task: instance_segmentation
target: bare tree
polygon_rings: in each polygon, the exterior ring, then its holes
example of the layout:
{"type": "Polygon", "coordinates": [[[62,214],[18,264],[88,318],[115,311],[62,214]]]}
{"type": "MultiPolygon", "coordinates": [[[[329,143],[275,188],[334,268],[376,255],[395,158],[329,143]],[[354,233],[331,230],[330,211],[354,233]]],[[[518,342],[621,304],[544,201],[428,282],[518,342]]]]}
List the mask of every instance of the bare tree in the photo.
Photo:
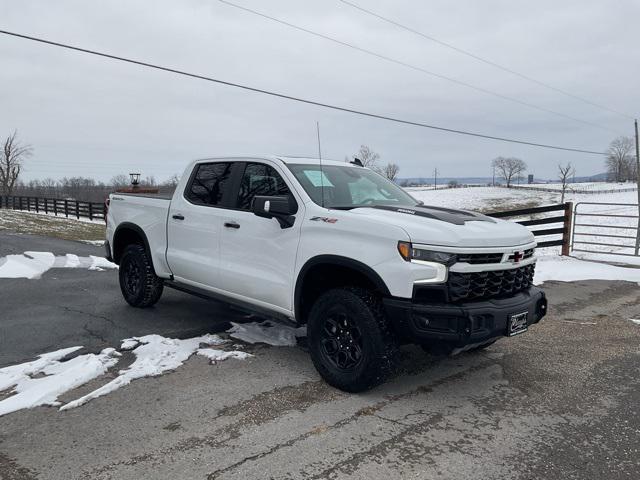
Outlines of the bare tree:
{"type": "Polygon", "coordinates": [[[634,148],[634,140],[630,137],[621,136],[616,138],[611,142],[607,151],[607,157],[605,163],[610,180],[617,182],[622,182],[634,179],[636,174],[632,152],[634,148]]]}
{"type": "Polygon", "coordinates": [[[397,178],[400,168],[397,164],[393,163],[388,163],[388,164],[384,166],[382,170],[382,174],[388,179],[395,182],[397,178]]]}
{"type": "Polygon", "coordinates": [[[569,178],[575,174],[575,170],[570,161],[566,165],[558,164],[559,174],[559,179],[561,183],[562,188],[561,193],[561,203],[564,203],[565,195],[569,178]]]}
{"type": "Polygon", "coordinates": [[[513,157],[497,157],[492,161],[492,165],[498,173],[505,181],[508,189],[511,185],[512,180],[519,177],[522,173],[526,171],[527,167],[526,163],[521,159],[513,157]]]}
{"type": "Polygon", "coordinates": [[[12,132],[4,142],[2,156],[0,159],[0,192],[11,196],[21,171],[23,161],[28,157],[32,155],[33,149],[30,145],[21,144],[17,138],[17,131],[12,132]]]}
{"type": "Polygon", "coordinates": [[[112,187],[117,188],[125,187],[130,186],[131,182],[129,176],[124,174],[119,174],[113,177],[112,177],[109,183],[112,187]]]}
{"type": "Polygon", "coordinates": [[[359,152],[354,156],[354,160],[356,158],[360,160],[364,167],[368,167],[376,170],[376,165],[378,160],[380,159],[380,155],[372,150],[366,145],[361,145],[359,152]]]}
{"type": "Polygon", "coordinates": [[[180,176],[178,174],[174,174],[161,184],[161,186],[165,187],[176,188],[180,180],[180,176]]]}

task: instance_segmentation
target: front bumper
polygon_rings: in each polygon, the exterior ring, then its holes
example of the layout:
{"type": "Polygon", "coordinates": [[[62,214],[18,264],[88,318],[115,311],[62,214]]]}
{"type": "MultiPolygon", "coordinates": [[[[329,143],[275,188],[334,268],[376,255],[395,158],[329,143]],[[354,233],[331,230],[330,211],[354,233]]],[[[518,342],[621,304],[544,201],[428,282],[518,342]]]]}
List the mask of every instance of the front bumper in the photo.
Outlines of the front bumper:
{"type": "Polygon", "coordinates": [[[434,304],[418,303],[409,299],[387,298],[383,300],[387,315],[404,341],[422,344],[446,343],[453,347],[458,348],[474,344],[480,344],[495,338],[507,335],[507,326],[511,315],[528,312],[527,325],[537,324],[547,311],[547,301],[544,292],[535,286],[526,290],[510,296],[512,297],[456,304],[434,304]]]}

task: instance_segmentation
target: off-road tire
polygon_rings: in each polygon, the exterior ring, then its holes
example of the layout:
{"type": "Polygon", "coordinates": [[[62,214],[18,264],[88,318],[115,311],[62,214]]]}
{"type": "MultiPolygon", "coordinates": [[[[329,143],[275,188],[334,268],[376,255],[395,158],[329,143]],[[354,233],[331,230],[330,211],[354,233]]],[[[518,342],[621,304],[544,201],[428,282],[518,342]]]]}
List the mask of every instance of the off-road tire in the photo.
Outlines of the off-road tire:
{"type": "Polygon", "coordinates": [[[330,290],[321,295],[312,306],[307,323],[308,345],[313,363],[324,380],[329,384],[341,390],[354,393],[368,390],[382,383],[396,368],[398,356],[398,343],[389,325],[380,299],[370,291],[357,287],[344,287],[330,290]],[[349,318],[352,333],[357,329],[359,337],[355,335],[358,340],[360,352],[358,363],[341,369],[328,351],[327,345],[337,344],[338,340],[331,336],[326,327],[333,322],[335,317],[343,314],[349,318]]]}
{"type": "Polygon", "coordinates": [[[145,249],[142,245],[134,244],[126,247],[119,264],[119,281],[122,294],[126,302],[135,307],[140,308],[146,308],[155,304],[161,297],[163,290],[163,280],[156,276],[151,260],[145,249]]]}

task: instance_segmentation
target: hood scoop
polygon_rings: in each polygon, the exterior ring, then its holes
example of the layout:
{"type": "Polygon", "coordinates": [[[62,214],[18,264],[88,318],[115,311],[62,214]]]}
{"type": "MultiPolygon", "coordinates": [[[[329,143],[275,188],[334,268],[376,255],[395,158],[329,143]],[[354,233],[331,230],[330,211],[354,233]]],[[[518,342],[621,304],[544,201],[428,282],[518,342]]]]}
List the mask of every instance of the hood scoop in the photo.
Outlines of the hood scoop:
{"type": "Polygon", "coordinates": [[[496,223],[494,219],[485,215],[467,211],[450,209],[439,207],[427,206],[405,207],[398,207],[378,205],[370,207],[371,208],[395,212],[410,215],[438,220],[457,225],[463,225],[469,221],[482,221],[496,223]]]}

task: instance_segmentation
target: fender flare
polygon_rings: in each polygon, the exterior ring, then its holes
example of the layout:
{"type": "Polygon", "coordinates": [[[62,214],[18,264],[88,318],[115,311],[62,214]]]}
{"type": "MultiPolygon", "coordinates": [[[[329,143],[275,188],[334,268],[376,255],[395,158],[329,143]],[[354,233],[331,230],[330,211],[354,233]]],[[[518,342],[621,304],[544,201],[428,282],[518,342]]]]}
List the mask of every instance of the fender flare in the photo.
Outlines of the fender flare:
{"type": "Polygon", "coordinates": [[[132,230],[141,237],[146,252],[150,259],[153,263],[150,247],[146,234],[143,229],[139,226],[133,223],[129,222],[123,222],[116,227],[113,237],[113,252],[114,262],[118,265],[122,252],[120,252],[117,256],[115,251],[117,243],[118,233],[124,230],[132,230]]]}
{"type": "Polygon", "coordinates": [[[335,255],[318,255],[310,259],[303,265],[296,279],[296,283],[294,291],[294,311],[297,316],[301,311],[302,295],[304,280],[309,270],[318,265],[332,265],[350,268],[365,276],[376,288],[385,297],[391,296],[389,289],[378,273],[369,266],[359,261],[346,257],[335,255]]]}

